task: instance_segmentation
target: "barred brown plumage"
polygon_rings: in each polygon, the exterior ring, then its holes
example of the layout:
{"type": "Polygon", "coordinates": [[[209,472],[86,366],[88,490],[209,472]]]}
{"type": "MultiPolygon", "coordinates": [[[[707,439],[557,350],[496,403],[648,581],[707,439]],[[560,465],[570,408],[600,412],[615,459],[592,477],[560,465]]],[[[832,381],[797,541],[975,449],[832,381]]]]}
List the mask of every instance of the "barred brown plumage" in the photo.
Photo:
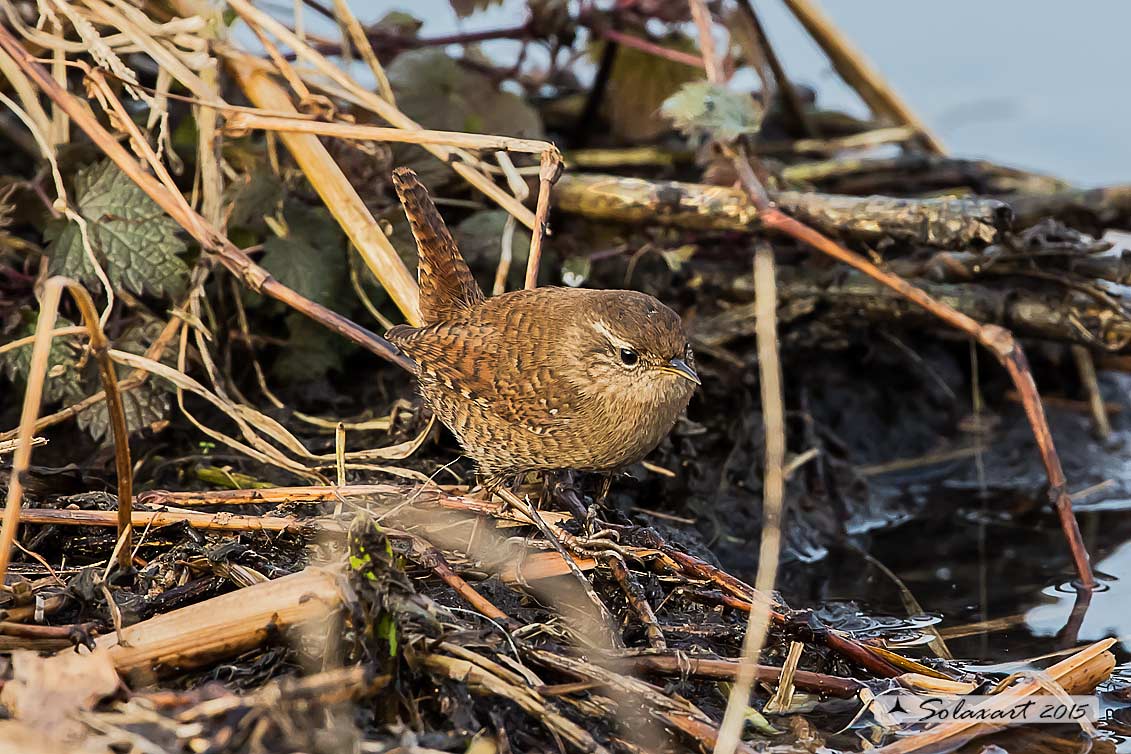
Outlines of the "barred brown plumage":
{"type": "Polygon", "coordinates": [[[484,297],[424,187],[413,172],[401,167],[392,176],[417,241],[422,326],[394,326],[386,337],[415,362],[423,400],[453,433],[484,476],[497,479],[532,470],[612,470],[636,461],[652,450],[671,429],[699,382],[679,315],[653,297],[636,291],[544,287],[484,297]]]}

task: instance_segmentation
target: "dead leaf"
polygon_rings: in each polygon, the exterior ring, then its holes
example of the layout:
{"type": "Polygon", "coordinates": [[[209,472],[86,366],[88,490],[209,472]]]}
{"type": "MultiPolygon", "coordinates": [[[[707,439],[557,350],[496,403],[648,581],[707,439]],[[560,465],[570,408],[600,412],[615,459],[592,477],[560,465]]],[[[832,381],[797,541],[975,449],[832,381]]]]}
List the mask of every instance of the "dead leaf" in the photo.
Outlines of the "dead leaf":
{"type": "MultiPolygon", "coordinates": [[[[45,658],[32,651],[16,650],[11,657],[13,675],[0,692],[0,702],[6,706],[14,720],[39,733],[42,738],[68,744],[81,741],[88,736],[88,728],[76,718],[76,713],[90,710],[103,698],[115,692],[119,686],[119,677],[106,650],[80,653],[69,651],[45,658]]],[[[56,751],[73,749],[55,747],[56,751]]]]}

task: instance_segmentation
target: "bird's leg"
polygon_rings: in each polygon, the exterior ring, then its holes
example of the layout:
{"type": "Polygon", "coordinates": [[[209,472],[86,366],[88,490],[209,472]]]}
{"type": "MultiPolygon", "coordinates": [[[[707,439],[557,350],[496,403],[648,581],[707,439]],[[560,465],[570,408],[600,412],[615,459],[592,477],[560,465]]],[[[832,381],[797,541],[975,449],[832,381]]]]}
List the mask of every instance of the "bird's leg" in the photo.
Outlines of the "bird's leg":
{"type": "MultiPolygon", "coordinates": [[[[580,523],[588,528],[589,522],[589,513],[585,505],[583,496],[574,481],[573,472],[569,471],[562,471],[557,476],[552,488],[552,496],[561,503],[564,508],[580,523]]],[[[546,477],[548,482],[551,478],[549,472],[546,477]]]]}
{"type": "Polygon", "coordinates": [[[609,495],[613,479],[613,472],[606,472],[601,474],[601,479],[598,494],[595,501],[595,505],[599,506],[603,506],[606,502],[609,495]]]}
{"type": "Polygon", "coordinates": [[[608,499],[613,479],[614,472],[601,472],[597,493],[592,504],[588,507],[586,521],[586,530],[591,536],[596,529],[596,525],[599,519],[599,514],[605,506],[608,499]]]}

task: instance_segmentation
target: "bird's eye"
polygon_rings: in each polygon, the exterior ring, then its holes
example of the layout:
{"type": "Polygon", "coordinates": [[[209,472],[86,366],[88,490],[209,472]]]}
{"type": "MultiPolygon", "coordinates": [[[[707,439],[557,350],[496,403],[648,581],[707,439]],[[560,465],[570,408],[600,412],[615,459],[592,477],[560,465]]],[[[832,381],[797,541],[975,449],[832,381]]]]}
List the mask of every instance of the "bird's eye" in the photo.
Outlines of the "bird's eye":
{"type": "Polygon", "coordinates": [[[626,348],[620,348],[619,355],[623,364],[630,367],[634,366],[638,363],[639,357],[637,353],[634,350],[626,348]]]}

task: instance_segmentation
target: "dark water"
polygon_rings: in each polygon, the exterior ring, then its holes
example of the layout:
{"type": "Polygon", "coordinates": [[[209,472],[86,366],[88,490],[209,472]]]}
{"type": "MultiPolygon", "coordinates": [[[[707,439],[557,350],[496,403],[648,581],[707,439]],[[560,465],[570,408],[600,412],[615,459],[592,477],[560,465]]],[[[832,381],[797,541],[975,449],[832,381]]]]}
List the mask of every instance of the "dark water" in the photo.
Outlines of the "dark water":
{"type": "MultiPolygon", "coordinates": [[[[967,669],[1004,674],[1046,666],[1055,660],[1040,660],[1053,653],[1114,636],[1118,666],[1107,690],[1131,684],[1131,405],[1131,378],[1107,374],[1102,384],[1106,397],[1122,405],[1113,436],[1104,444],[1092,438],[1088,419],[1062,411],[1050,411],[1054,435],[1077,500],[1078,519],[1102,588],[1082,599],[1071,585],[1073,575],[1061,531],[1041,492],[1041,472],[1019,414],[1003,415],[1004,434],[994,437],[980,460],[952,461],[872,479],[876,490],[915,511],[901,520],[886,519],[850,546],[830,548],[826,558],[809,564],[792,563],[781,586],[792,604],[820,608],[832,623],[887,640],[892,648],[921,659],[937,656],[920,625],[930,620],[953,657],[962,658],[967,669]]],[[[1102,725],[1102,749],[1131,753],[1131,729],[1114,722],[1102,725]]],[[[1027,750],[1038,743],[1030,738],[1021,745],[1004,734],[997,742],[1008,750],[1027,750]]],[[[1111,702],[1112,715],[1126,715],[1125,702],[1111,702]]],[[[1039,730],[1037,736],[1064,736],[1064,729],[1039,730]]]]}

